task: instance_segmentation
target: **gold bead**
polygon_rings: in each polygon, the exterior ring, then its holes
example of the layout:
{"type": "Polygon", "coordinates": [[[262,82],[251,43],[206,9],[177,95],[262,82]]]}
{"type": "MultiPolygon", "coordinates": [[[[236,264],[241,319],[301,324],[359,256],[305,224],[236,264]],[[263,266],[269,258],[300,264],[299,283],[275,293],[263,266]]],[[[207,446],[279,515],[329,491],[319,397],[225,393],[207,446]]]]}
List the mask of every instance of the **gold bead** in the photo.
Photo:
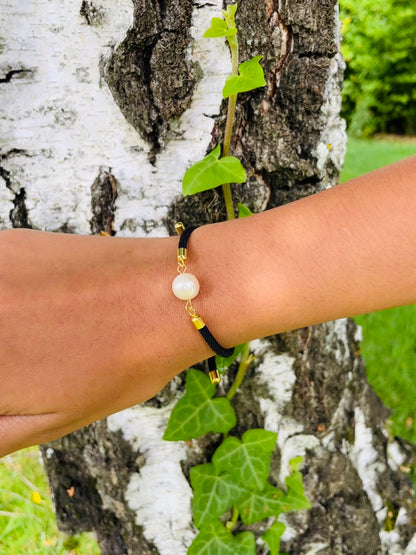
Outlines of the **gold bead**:
{"type": "Polygon", "coordinates": [[[198,315],[195,315],[195,316],[191,318],[191,320],[196,329],[199,330],[205,327],[205,323],[202,318],[198,315]]]}
{"type": "Polygon", "coordinates": [[[183,261],[187,260],[187,248],[178,248],[177,253],[177,258],[178,262],[183,262],[183,261]]]}
{"type": "Polygon", "coordinates": [[[211,382],[211,383],[215,385],[220,383],[221,381],[221,377],[218,371],[217,369],[209,371],[209,375],[211,382]]]}

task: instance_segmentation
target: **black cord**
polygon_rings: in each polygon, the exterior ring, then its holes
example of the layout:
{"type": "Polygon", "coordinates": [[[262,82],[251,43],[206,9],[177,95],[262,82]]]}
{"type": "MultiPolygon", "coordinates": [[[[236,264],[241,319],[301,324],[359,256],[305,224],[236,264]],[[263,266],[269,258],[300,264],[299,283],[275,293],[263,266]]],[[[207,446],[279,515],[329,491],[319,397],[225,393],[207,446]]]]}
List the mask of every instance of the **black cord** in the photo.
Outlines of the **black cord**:
{"type": "Polygon", "coordinates": [[[197,229],[197,226],[190,226],[185,228],[179,238],[179,241],[178,248],[187,248],[187,244],[189,237],[194,230],[197,229]]]}
{"type": "Polygon", "coordinates": [[[206,342],[213,351],[220,356],[226,358],[230,357],[234,352],[234,348],[225,348],[220,345],[214,337],[206,325],[199,330],[198,330],[206,342]]]}
{"type": "Polygon", "coordinates": [[[216,365],[215,356],[208,358],[208,368],[210,372],[215,371],[217,370],[216,365]]]}

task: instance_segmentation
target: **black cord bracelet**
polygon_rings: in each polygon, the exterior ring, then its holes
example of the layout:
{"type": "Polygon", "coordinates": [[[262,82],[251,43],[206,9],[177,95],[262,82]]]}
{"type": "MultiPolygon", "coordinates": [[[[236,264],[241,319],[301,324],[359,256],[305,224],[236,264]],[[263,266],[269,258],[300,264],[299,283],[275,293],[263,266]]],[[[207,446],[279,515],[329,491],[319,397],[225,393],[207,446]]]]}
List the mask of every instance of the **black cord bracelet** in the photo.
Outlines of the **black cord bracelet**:
{"type": "MultiPolygon", "coordinates": [[[[179,235],[179,241],[177,255],[177,259],[178,265],[177,270],[179,274],[173,281],[172,285],[172,289],[175,295],[179,298],[186,301],[185,309],[191,317],[191,321],[208,345],[216,354],[226,358],[231,356],[234,352],[234,348],[225,348],[220,345],[202,319],[197,313],[192,303],[192,299],[196,297],[199,291],[199,283],[197,279],[194,275],[187,272],[186,262],[187,258],[187,245],[190,235],[198,227],[194,226],[186,227],[180,222],[175,225],[176,230],[179,235]]],[[[215,356],[209,358],[208,362],[209,368],[209,373],[212,383],[220,383],[220,377],[215,364],[215,356]]]]}

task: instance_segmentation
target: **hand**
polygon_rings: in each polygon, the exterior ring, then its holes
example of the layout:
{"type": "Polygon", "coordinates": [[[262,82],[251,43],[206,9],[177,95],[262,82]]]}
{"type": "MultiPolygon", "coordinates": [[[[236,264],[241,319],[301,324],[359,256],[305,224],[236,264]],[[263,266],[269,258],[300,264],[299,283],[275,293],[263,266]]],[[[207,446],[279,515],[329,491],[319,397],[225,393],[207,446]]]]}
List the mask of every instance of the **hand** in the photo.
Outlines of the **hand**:
{"type": "Polygon", "coordinates": [[[171,293],[170,286],[176,267],[176,238],[156,239],[125,239],[46,233],[28,230],[8,230],[0,234],[0,456],[17,449],[56,438],[107,415],[145,400],[157,393],[174,375],[206,355],[203,343],[190,327],[181,303],[171,293]],[[184,348],[178,349],[178,335],[184,348]]]}

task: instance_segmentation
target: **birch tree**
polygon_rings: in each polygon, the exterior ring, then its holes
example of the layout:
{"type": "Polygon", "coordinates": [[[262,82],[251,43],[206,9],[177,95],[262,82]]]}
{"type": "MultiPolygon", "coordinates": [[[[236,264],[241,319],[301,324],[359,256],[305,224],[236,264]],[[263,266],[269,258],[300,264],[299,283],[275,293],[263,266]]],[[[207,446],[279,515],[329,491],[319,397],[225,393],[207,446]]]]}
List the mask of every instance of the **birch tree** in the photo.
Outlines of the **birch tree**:
{"type": "MultiPolygon", "coordinates": [[[[216,190],[183,198],[180,185],[185,171],[221,140],[224,130],[225,106],[220,92],[231,67],[225,41],[202,38],[213,16],[221,17],[222,2],[218,0],[72,0],[3,2],[0,13],[0,92],[1,98],[0,227],[23,227],[65,233],[104,233],[133,237],[173,235],[176,220],[200,225],[226,218],[220,194],[216,190]]],[[[411,464],[413,447],[386,433],[385,421],[388,414],[368,384],[358,350],[360,334],[352,321],[345,319],[258,340],[251,346],[257,358],[233,401],[239,424],[232,433],[239,436],[248,428],[261,427],[278,433],[278,444],[272,460],[271,478],[282,485],[292,457],[303,456],[304,487],[313,508],[285,515],[282,549],[291,553],[416,554],[415,503],[407,473],[411,464]]],[[[339,115],[343,64],[340,54],[338,11],[336,0],[240,0],[238,14],[242,60],[262,54],[267,86],[240,97],[231,152],[240,158],[248,173],[247,183],[234,187],[234,196],[256,213],[336,185],[345,150],[345,126],[339,115]]],[[[174,403],[183,395],[184,378],[181,374],[156,397],[42,447],[60,528],[72,534],[91,529],[97,533],[103,554],[185,554],[196,533],[191,514],[190,467],[207,460],[219,439],[215,434],[188,442],[165,442],[162,437],[174,403]]],[[[266,523],[251,526],[259,537],[266,523]]],[[[258,553],[268,552],[264,544],[257,541],[258,553]]]]}

